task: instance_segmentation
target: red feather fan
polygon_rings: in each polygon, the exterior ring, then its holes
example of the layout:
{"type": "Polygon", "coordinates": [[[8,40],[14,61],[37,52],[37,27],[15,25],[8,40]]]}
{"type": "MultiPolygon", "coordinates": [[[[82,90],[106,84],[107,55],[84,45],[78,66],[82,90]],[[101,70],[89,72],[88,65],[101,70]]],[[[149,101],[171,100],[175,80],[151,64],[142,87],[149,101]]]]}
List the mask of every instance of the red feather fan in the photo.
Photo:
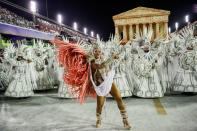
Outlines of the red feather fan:
{"type": "Polygon", "coordinates": [[[56,45],[58,50],[58,57],[60,64],[62,64],[64,68],[65,72],[64,76],[64,80],[65,82],[68,86],[69,91],[76,96],[77,96],[80,103],[84,103],[87,96],[90,96],[95,97],[96,95],[96,93],[93,87],[89,78],[90,70],[90,66],[88,62],[87,61],[86,56],[87,56],[84,50],[80,48],[78,44],[72,43],[66,43],[63,41],[56,39],[51,42],[56,45]]]}

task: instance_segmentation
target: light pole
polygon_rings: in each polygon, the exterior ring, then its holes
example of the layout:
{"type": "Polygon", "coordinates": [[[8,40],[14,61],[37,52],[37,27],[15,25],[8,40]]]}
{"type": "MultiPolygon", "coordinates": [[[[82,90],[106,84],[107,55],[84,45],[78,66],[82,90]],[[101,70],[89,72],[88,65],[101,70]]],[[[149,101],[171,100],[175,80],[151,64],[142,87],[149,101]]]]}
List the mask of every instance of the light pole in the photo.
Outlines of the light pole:
{"type": "Polygon", "coordinates": [[[48,0],[46,0],[46,15],[48,19],[48,0]]]}

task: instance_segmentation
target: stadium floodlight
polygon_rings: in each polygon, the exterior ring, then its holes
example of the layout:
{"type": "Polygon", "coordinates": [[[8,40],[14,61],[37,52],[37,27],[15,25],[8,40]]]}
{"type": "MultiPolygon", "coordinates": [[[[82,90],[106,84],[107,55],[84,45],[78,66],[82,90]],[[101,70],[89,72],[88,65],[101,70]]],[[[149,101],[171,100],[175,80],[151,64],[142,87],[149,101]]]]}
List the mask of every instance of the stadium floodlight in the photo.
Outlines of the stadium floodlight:
{"type": "Polygon", "coordinates": [[[96,37],[98,40],[100,38],[99,34],[97,34],[96,37]]]}
{"type": "Polygon", "coordinates": [[[63,21],[62,16],[61,14],[60,14],[57,15],[57,20],[59,24],[62,24],[62,19],[63,21]]]}
{"type": "Polygon", "coordinates": [[[37,3],[36,2],[32,0],[31,2],[30,0],[30,8],[31,12],[36,13],[37,9],[37,3]]]}
{"type": "Polygon", "coordinates": [[[168,31],[169,35],[171,32],[171,28],[169,26],[168,31]]]}
{"type": "Polygon", "coordinates": [[[185,22],[188,23],[189,23],[189,15],[186,15],[185,18],[185,22]]]}
{"type": "Polygon", "coordinates": [[[73,26],[74,30],[78,30],[78,25],[75,21],[73,24],[73,26]]]}
{"type": "Polygon", "coordinates": [[[84,30],[84,34],[87,34],[87,28],[85,26],[84,30]]]}
{"type": "Polygon", "coordinates": [[[178,30],[179,24],[177,21],[175,24],[175,29],[178,30]]]}
{"type": "Polygon", "coordinates": [[[94,33],[95,32],[91,31],[91,37],[94,37],[94,33]]]}

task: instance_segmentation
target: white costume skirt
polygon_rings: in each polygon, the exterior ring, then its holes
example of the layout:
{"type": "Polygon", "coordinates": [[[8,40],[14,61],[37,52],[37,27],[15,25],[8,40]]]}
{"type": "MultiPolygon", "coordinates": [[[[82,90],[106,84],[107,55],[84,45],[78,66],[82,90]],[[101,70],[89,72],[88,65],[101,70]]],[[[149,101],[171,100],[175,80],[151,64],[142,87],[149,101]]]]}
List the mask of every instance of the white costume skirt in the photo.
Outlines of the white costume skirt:
{"type": "Polygon", "coordinates": [[[5,90],[7,88],[9,81],[8,83],[8,78],[6,74],[5,72],[4,74],[3,70],[1,73],[0,71],[0,90],[5,90]]]}
{"type": "Polygon", "coordinates": [[[58,97],[63,98],[75,98],[78,96],[76,96],[70,92],[67,86],[64,82],[60,82],[58,90],[58,97]]]}
{"type": "Polygon", "coordinates": [[[5,96],[14,97],[26,97],[33,96],[34,94],[32,90],[32,88],[30,82],[26,77],[26,75],[21,73],[22,74],[16,74],[15,78],[9,85],[5,93],[5,96]]]}
{"type": "Polygon", "coordinates": [[[37,88],[37,89],[34,90],[42,90],[51,89],[55,88],[53,84],[54,82],[52,78],[51,78],[47,69],[46,68],[42,71],[38,72],[37,88]]]}
{"type": "Polygon", "coordinates": [[[114,77],[114,83],[115,83],[117,87],[120,91],[122,97],[127,97],[132,96],[132,92],[133,92],[132,88],[130,88],[128,80],[125,73],[122,72],[121,74],[116,74],[114,77]]]}
{"type": "Polygon", "coordinates": [[[114,69],[110,70],[104,78],[103,78],[104,80],[101,84],[97,86],[94,82],[92,77],[92,73],[90,68],[90,78],[93,86],[95,90],[97,95],[100,96],[107,96],[111,90],[112,82],[113,84],[113,79],[115,74],[115,70],[114,69]]]}
{"type": "Polygon", "coordinates": [[[195,77],[196,77],[196,72],[184,71],[182,72],[177,72],[177,73],[174,79],[174,83],[172,85],[172,89],[173,91],[186,92],[197,92],[197,81],[195,77]]]}
{"type": "Polygon", "coordinates": [[[159,80],[159,78],[155,69],[154,69],[150,72],[150,76],[148,77],[140,77],[135,79],[135,83],[134,94],[135,95],[139,97],[148,98],[154,98],[163,97],[165,92],[165,89],[163,89],[161,84],[159,80]]]}

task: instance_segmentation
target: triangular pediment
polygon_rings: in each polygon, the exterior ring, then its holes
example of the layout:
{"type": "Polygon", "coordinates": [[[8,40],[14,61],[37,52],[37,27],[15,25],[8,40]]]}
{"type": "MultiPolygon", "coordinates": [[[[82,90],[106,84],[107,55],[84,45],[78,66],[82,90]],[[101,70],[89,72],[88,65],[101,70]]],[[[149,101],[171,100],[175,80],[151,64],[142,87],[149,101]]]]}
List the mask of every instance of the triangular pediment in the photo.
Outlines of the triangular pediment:
{"type": "Polygon", "coordinates": [[[117,15],[113,16],[113,19],[120,19],[136,17],[140,17],[153,16],[165,15],[169,15],[170,13],[170,11],[163,10],[151,8],[143,7],[139,7],[135,8],[131,10],[121,13],[117,15]]]}

